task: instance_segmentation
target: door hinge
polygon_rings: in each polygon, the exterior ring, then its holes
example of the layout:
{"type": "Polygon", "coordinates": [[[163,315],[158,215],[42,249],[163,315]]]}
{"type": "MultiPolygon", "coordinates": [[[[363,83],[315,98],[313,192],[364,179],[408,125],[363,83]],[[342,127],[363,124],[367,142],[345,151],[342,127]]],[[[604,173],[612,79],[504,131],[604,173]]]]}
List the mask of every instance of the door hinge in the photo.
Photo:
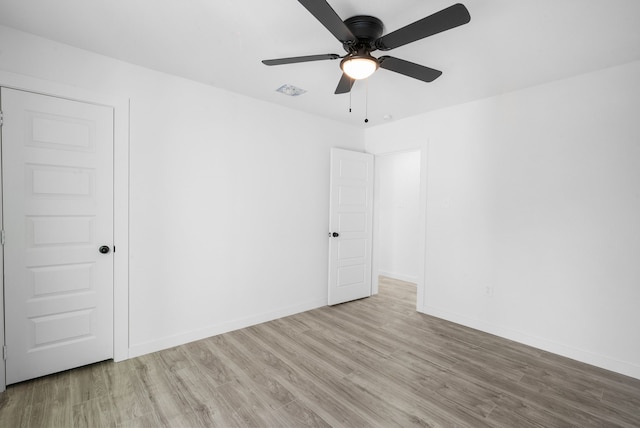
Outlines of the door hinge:
{"type": "Polygon", "coordinates": [[[4,246],[5,244],[5,232],[6,231],[2,230],[0,232],[0,245],[4,246]]]}
{"type": "Polygon", "coordinates": [[[3,360],[7,361],[7,347],[5,344],[3,347],[3,360]]]}
{"type": "Polygon", "coordinates": [[[0,109],[0,128],[3,124],[3,113],[0,109]]]}

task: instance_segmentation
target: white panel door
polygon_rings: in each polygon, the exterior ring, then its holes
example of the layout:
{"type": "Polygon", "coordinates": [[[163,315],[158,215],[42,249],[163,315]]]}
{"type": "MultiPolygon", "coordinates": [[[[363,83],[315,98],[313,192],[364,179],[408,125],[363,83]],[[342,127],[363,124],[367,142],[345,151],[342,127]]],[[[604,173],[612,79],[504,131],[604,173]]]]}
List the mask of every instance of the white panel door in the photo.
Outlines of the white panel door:
{"type": "Polygon", "coordinates": [[[371,296],[371,265],[373,198],[373,155],[338,149],[331,149],[330,216],[329,282],[328,303],[332,305],[371,296]]]}
{"type": "Polygon", "coordinates": [[[111,108],[21,91],[1,88],[0,103],[3,114],[2,141],[3,226],[5,233],[5,320],[7,353],[6,380],[10,384],[107,359],[113,358],[113,112],[111,108]]]}

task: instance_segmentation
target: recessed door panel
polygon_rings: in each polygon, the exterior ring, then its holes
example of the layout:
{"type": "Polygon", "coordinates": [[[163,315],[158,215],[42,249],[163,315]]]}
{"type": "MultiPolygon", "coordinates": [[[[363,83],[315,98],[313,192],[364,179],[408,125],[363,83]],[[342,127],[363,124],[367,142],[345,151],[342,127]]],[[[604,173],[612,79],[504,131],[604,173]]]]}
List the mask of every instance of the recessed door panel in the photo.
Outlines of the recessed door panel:
{"type": "Polygon", "coordinates": [[[83,338],[90,338],[93,330],[91,326],[92,318],[92,310],[80,310],[59,314],[31,318],[31,332],[33,339],[33,343],[28,352],[36,352],[46,346],[63,346],[72,341],[76,341],[83,338]]]}
{"type": "Polygon", "coordinates": [[[369,164],[368,159],[339,159],[339,178],[345,180],[351,180],[366,181],[368,178],[368,174],[370,174],[369,168],[369,164]]]}
{"type": "Polygon", "coordinates": [[[363,264],[359,264],[352,266],[347,266],[338,268],[338,279],[337,283],[338,287],[343,287],[361,284],[365,280],[365,276],[366,276],[364,271],[365,267],[363,264]]]}
{"type": "Polygon", "coordinates": [[[94,171],[90,169],[64,167],[45,165],[26,165],[27,175],[27,185],[34,197],[59,197],[63,196],[88,198],[92,197],[93,191],[94,171]]]}
{"type": "Polygon", "coordinates": [[[351,206],[358,207],[366,207],[367,201],[367,189],[360,186],[339,186],[339,204],[343,207],[347,207],[351,206]]]}
{"type": "Polygon", "coordinates": [[[27,119],[31,137],[25,140],[25,143],[30,146],[63,150],[90,151],[94,151],[95,147],[95,125],[93,121],[76,118],[50,114],[26,112],[27,119]]]}
{"type": "Polygon", "coordinates": [[[93,267],[93,263],[86,263],[84,264],[75,264],[52,266],[32,267],[28,268],[31,274],[32,298],[39,298],[68,293],[74,293],[89,290],[94,280],[93,267]]]}
{"type": "Polygon", "coordinates": [[[94,235],[94,217],[82,216],[74,217],[41,216],[37,217],[26,217],[27,225],[28,246],[31,248],[47,246],[65,246],[83,244],[89,245],[95,240],[94,235]]]}
{"type": "Polygon", "coordinates": [[[337,214],[338,220],[338,229],[344,233],[349,232],[366,233],[368,226],[368,217],[366,213],[358,212],[355,213],[349,212],[345,213],[341,213],[337,214]]]}
{"type": "Polygon", "coordinates": [[[348,240],[344,239],[338,242],[338,260],[357,259],[355,258],[363,259],[366,257],[367,251],[367,239],[352,239],[348,240]]]}

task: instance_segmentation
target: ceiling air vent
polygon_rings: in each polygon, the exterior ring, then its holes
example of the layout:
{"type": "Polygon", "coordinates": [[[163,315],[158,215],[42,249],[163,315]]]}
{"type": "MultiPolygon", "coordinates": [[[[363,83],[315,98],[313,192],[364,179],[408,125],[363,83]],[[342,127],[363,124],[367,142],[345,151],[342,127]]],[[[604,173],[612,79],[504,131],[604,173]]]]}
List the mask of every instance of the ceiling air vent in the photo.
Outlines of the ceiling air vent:
{"type": "Polygon", "coordinates": [[[275,90],[276,91],[289,96],[298,96],[303,94],[307,92],[306,90],[296,87],[292,85],[285,84],[275,90]]]}

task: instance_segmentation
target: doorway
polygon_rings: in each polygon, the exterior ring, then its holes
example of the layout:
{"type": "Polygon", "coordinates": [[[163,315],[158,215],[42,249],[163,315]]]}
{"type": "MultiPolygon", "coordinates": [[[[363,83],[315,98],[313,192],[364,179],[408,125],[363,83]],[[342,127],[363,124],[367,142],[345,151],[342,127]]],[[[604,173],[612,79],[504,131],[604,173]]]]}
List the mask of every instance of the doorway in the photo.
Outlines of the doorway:
{"type": "Polygon", "coordinates": [[[418,237],[416,232],[418,228],[418,212],[420,181],[420,153],[415,151],[379,155],[376,159],[376,175],[377,183],[376,187],[379,219],[378,225],[380,245],[379,275],[402,281],[416,283],[418,274],[418,237]]]}
{"type": "Polygon", "coordinates": [[[426,147],[405,150],[377,153],[375,159],[374,214],[374,253],[373,270],[374,292],[377,292],[381,284],[387,287],[396,285],[411,290],[417,310],[421,310],[423,305],[424,285],[426,210],[426,147]]]}

